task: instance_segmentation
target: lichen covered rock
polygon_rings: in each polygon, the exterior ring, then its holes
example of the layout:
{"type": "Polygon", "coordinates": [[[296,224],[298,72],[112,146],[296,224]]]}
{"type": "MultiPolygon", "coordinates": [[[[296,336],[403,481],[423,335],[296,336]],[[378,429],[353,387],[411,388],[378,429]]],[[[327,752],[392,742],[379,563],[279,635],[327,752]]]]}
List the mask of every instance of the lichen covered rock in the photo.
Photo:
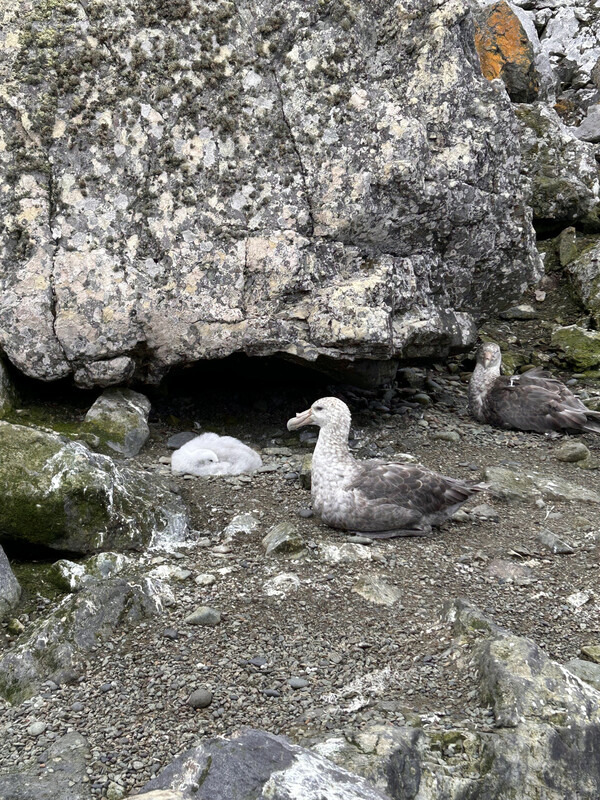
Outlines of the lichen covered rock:
{"type": "Polygon", "coordinates": [[[600,324],[600,238],[595,243],[585,248],[578,254],[576,249],[574,255],[566,262],[567,272],[578,296],[583,304],[591,313],[596,323],[600,324]]]}
{"type": "Polygon", "coordinates": [[[155,581],[144,579],[131,582],[115,576],[104,581],[97,580],[85,587],[77,594],[68,595],[48,617],[35,623],[32,630],[24,633],[14,646],[0,661],[0,695],[14,703],[33,695],[43,681],[52,680],[58,684],[74,681],[85,670],[84,656],[103,639],[109,638],[115,629],[123,625],[132,624],[143,618],[160,613],[163,607],[160,589],[155,581]]]}
{"type": "Polygon", "coordinates": [[[539,77],[536,70],[533,46],[517,15],[505,0],[484,7],[476,17],[476,36],[475,40],[484,76],[489,79],[501,78],[505,84],[512,102],[532,102],[537,99],[539,91],[539,77]]]}
{"type": "Polygon", "coordinates": [[[590,231],[600,230],[600,191],[596,158],[596,148],[591,144],[578,140],[569,129],[565,127],[553,109],[541,103],[516,105],[515,110],[521,126],[519,134],[525,183],[529,186],[529,201],[532,207],[535,220],[553,225],[578,223],[590,231]]]}
{"type": "Polygon", "coordinates": [[[552,334],[551,340],[552,346],[560,350],[563,357],[569,365],[579,371],[594,370],[600,365],[600,332],[588,330],[576,325],[557,327],[552,334]]]}
{"type": "Polygon", "coordinates": [[[0,548],[0,621],[6,616],[18,602],[21,594],[21,588],[17,579],[11,569],[10,564],[1,546],[0,548]]]}
{"type": "Polygon", "coordinates": [[[0,111],[0,213],[6,229],[1,256],[0,345],[19,370],[46,381],[72,373],[80,385],[113,385],[132,377],[155,382],[173,365],[244,351],[255,356],[283,352],[311,362],[320,355],[343,360],[441,355],[472,342],[476,335],[475,318],[517,297],[541,272],[528,211],[520,186],[515,121],[504,90],[481,75],[469,7],[463,0],[414,0],[409,13],[402,2],[324,2],[208,3],[98,0],[88,9],[77,3],[36,2],[5,9],[2,78],[6,100],[0,111]]]}
{"type": "Polygon", "coordinates": [[[98,435],[98,448],[109,454],[116,453],[128,457],[136,455],[149,437],[148,417],[151,406],[150,401],[142,394],[129,389],[106,389],[94,403],[85,416],[84,430],[98,435]]]}
{"type": "Polygon", "coordinates": [[[85,554],[110,549],[141,549],[155,537],[182,536],[186,528],[186,514],[182,501],[163,485],[160,478],[132,469],[117,466],[109,457],[94,453],[80,443],[66,440],[58,435],[0,421],[0,538],[41,545],[85,554]]]}

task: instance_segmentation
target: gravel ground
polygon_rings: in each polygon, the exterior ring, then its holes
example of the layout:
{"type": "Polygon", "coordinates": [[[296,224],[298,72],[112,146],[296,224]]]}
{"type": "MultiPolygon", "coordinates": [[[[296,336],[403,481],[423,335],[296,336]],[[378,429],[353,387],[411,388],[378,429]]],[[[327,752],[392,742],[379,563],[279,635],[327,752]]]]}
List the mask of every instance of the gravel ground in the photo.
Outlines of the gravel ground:
{"type": "MultiPolygon", "coordinates": [[[[267,471],[243,478],[173,478],[173,486],[189,502],[195,534],[190,542],[172,552],[134,556],[144,571],[170,564],[191,572],[188,577],[171,582],[176,602],[161,616],[120,631],[90,654],[84,678],[74,686],[46,686],[41,694],[15,708],[0,704],[0,772],[33,765],[42,772],[47,743],[70,730],[82,733],[93,747],[88,772],[95,796],[105,795],[112,782],[129,791],[142,786],[174,756],[203,736],[228,735],[244,724],[288,735],[296,741],[380,721],[443,727],[458,725],[488,729],[494,722],[477,700],[474,680],[440,615],[446,601],[464,596],[502,626],[532,638],[559,662],[579,655],[582,646],[600,643],[598,568],[600,505],[558,502],[509,504],[488,495],[472,499],[465,510],[486,502],[497,512],[498,520],[468,515],[431,536],[346,546],[347,553],[337,563],[326,546],[344,544],[346,536],[298,513],[311,503],[299,477],[302,459],[312,448],[310,439],[286,432],[285,420],[331,390],[316,382],[306,387],[196,390],[195,398],[156,399],[151,441],[135,461],[150,470],[168,471],[158,460],[169,455],[167,437],[196,423],[198,429],[229,433],[262,450],[267,471]],[[261,541],[273,524],[289,521],[306,542],[302,557],[266,556],[261,541]],[[400,591],[400,601],[388,606],[374,604],[352,590],[358,579],[375,574],[400,591]],[[542,528],[551,530],[573,546],[573,555],[555,555],[535,539],[542,528]],[[220,610],[221,622],[213,627],[186,624],[185,618],[200,605],[220,610]],[[223,531],[237,514],[251,514],[257,527],[228,536],[223,531]],[[204,687],[213,694],[209,707],[195,710],[186,702],[191,692],[204,687]],[[215,576],[212,585],[199,585],[195,579],[204,572],[215,576]],[[567,599],[579,591],[588,600],[578,608],[567,599]],[[269,582],[281,573],[295,575],[274,588],[269,582]]],[[[535,468],[600,492],[600,471],[558,461],[555,454],[566,438],[498,431],[472,422],[466,412],[466,384],[457,363],[428,374],[409,370],[402,378],[418,386],[375,395],[335,389],[353,407],[354,452],[361,458],[409,453],[428,466],[456,477],[479,479],[483,468],[490,465],[535,468]]],[[[583,436],[594,461],[600,462],[600,437],[583,436]]],[[[30,595],[31,621],[46,603],[30,595]]],[[[9,648],[14,641],[5,633],[2,648],[9,648]]]]}

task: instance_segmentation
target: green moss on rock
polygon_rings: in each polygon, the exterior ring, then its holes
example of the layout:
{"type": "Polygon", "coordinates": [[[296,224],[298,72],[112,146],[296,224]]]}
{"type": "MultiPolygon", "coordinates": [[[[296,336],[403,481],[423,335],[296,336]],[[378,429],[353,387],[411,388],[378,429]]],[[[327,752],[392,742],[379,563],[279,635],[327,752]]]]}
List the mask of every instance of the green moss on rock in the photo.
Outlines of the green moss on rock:
{"type": "Polygon", "coordinates": [[[153,478],[131,469],[119,469],[111,459],[91,452],[82,444],[66,440],[59,435],[0,421],[0,451],[3,455],[0,465],[0,538],[27,542],[57,549],[86,553],[109,549],[142,549],[156,533],[170,531],[173,527],[185,529],[185,514],[180,500],[153,478]]]}
{"type": "Polygon", "coordinates": [[[600,366],[600,332],[586,330],[576,325],[571,325],[554,329],[551,340],[552,346],[559,349],[567,362],[577,370],[582,372],[600,366]]]}

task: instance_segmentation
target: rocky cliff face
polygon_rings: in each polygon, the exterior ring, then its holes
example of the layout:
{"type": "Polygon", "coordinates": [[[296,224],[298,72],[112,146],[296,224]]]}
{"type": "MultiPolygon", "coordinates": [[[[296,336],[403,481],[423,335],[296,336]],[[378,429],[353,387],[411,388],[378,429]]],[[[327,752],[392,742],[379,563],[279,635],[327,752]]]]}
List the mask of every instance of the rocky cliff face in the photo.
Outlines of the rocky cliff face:
{"type": "Polygon", "coordinates": [[[462,0],[395,2],[194,2],[37,0],[30,4],[4,4],[2,102],[0,106],[1,214],[5,228],[0,265],[0,346],[23,373],[49,381],[72,373],[81,385],[118,383],[135,376],[157,381],[172,365],[244,351],[253,354],[287,353],[311,361],[320,354],[347,360],[441,354],[474,338],[474,319],[519,294],[538,275],[539,263],[520,184],[517,125],[502,85],[484,80],[475,50],[471,11],[462,0]]]}

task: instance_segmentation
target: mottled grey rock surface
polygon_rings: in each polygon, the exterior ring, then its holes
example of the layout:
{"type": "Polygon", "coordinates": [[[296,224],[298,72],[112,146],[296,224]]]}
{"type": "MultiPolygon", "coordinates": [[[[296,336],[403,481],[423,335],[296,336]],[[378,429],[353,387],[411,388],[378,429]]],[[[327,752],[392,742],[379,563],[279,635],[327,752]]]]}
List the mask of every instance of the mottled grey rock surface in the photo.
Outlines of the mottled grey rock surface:
{"type": "Polygon", "coordinates": [[[147,397],[140,393],[129,389],[106,389],[88,411],[85,417],[84,428],[99,436],[99,448],[109,454],[116,453],[128,457],[136,455],[148,439],[149,433],[148,420],[151,404],[147,397]]]}
{"type": "Polygon", "coordinates": [[[401,2],[264,2],[170,3],[100,0],[92,5],[35,2],[8,6],[3,21],[3,81],[6,100],[0,112],[0,211],[6,227],[0,258],[0,346],[22,372],[52,380],[71,373],[82,386],[116,384],[134,374],[144,380],[156,380],[173,365],[242,351],[258,355],[282,352],[310,361],[321,355],[341,359],[439,355],[475,339],[474,318],[516,297],[540,272],[529,215],[519,181],[517,126],[503,87],[482,77],[474,48],[472,14],[464,0],[414,0],[408,12],[401,2]]]}
{"type": "Polygon", "coordinates": [[[84,672],[84,655],[95,648],[101,640],[109,638],[116,628],[136,622],[144,617],[156,615],[162,610],[161,584],[149,579],[133,582],[117,577],[89,584],[77,594],[67,596],[48,617],[33,625],[33,630],[24,633],[14,646],[0,659],[0,695],[12,702],[19,702],[35,693],[43,681],[51,680],[58,684],[73,681],[84,672]]]}
{"type": "Polygon", "coordinates": [[[592,314],[597,324],[600,322],[600,237],[595,243],[588,247],[565,266],[573,286],[583,304],[592,314]]]}
{"type": "Polygon", "coordinates": [[[285,738],[261,731],[248,729],[229,740],[211,739],[179,756],[154,779],[145,786],[142,791],[173,788],[182,792],[184,800],[257,800],[263,798],[271,800],[321,800],[326,797],[342,800],[389,800],[389,795],[382,793],[362,778],[349,772],[317,754],[288,742],[285,738]]]}
{"type": "Polygon", "coordinates": [[[4,417],[9,412],[13,409],[16,401],[16,393],[13,385],[5,365],[0,358],[0,418],[4,417]]]}
{"type": "Polygon", "coordinates": [[[521,125],[520,136],[524,180],[528,193],[528,201],[533,208],[534,219],[547,223],[567,225],[576,222],[591,230],[600,230],[600,195],[595,145],[577,139],[571,130],[566,127],[552,107],[539,102],[531,104],[520,104],[514,108],[521,125]]]}
{"type": "Polygon", "coordinates": [[[10,566],[10,564],[2,547],[0,547],[0,620],[4,618],[18,602],[21,594],[21,587],[10,566]]]}
{"type": "Polygon", "coordinates": [[[457,651],[462,651],[462,665],[476,665],[481,703],[492,707],[496,727],[486,731],[459,728],[436,730],[375,724],[318,742],[313,749],[349,770],[360,773],[395,800],[466,800],[514,799],[525,800],[562,800],[579,797],[598,797],[600,790],[600,767],[595,755],[600,739],[599,693],[552,660],[530,639],[514,636],[487,619],[476,609],[460,601],[452,604],[449,615],[458,638],[456,643],[457,651]]]}
{"type": "Polygon", "coordinates": [[[88,800],[92,797],[91,786],[86,774],[87,760],[90,756],[90,748],[85,738],[77,732],[72,732],[61,737],[49,746],[45,760],[46,769],[28,772],[24,771],[17,771],[4,775],[0,775],[0,799],[5,800],[88,800]]]}
{"type": "Polygon", "coordinates": [[[0,421],[0,539],[15,540],[80,553],[89,553],[111,549],[141,549],[153,540],[182,538],[187,528],[187,514],[182,500],[168,489],[159,476],[117,465],[109,457],[92,452],[80,443],[67,440],[57,434],[0,421]]]}

